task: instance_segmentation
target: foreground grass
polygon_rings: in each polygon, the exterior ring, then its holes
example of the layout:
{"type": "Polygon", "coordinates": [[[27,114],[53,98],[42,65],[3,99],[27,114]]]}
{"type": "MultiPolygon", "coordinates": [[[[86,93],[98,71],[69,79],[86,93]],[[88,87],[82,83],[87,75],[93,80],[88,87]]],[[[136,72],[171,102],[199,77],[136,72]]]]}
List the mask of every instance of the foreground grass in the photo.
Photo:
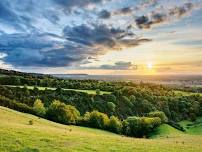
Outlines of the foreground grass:
{"type": "Polygon", "coordinates": [[[201,151],[202,147],[202,136],[197,136],[187,135],[181,134],[177,136],[172,136],[164,138],[148,139],[143,139],[131,138],[118,135],[109,132],[93,129],[83,127],[71,126],[67,126],[51,122],[28,114],[24,114],[19,112],[2,107],[0,107],[0,151],[3,152],[52,152],[91,151],[96,151],[105,152],[109,151],[132,152],[134,151],[143,152],[196,152],[201,151]],[[29,126],[29,120],[33,120],[34,124],[29,126]]]}
{"type": "MultiPolygon", "coordinates": [[[[96,94],[96,90],[88,90],[74,89],[62,89],[65,90],[71,90],[79,92],[82,92],[90,94],[96,94]]],[[[56,88],[46,87],[36,87],[40,90],[43,90],[47,89],[52,90],[56,90],[56,88]]],[[[100,91],[101,96],[103,94],[110,94],[111,92],[104,91],[100,91]]],[[[18,87],[22,88],[25,86],[17,86],[11,85],[7,85],[5,86],[12,87],[18,87]]],[[[34,88],[34,86],[27,86],[28,89],[33,90],[34,88]]]]}

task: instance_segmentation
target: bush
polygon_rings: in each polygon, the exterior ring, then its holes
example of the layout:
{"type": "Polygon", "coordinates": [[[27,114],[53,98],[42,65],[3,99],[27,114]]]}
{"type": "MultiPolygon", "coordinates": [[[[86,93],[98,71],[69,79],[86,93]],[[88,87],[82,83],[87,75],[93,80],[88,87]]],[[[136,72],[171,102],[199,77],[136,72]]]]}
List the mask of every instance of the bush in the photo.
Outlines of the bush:
{"type": "Polygon", "coordinates": [[[33,108],[36,113],[38,116],[43,116],[41,117],[45,116],[46,110],[44,106],[44,105],[40,99],[37,99],[34,103],[33,108]]]}
{"type": "Polygon", "coordinates": [[[153,129],[161,124],[161,122],[160,118],[156,117],[152,118],[148,117],[137,117],[133,116],[135,117],[129,117],[125,120],[123,122],[123,132],[125,135],[139,137],[147,136],[150,132],[152,132],[153,129]]]}
{"type": "Polygon", "coordinates": [[[29,120],[29,125],[33,125],[34,123],[34,121],[33,120],[29,120]]]}
{"type": "Polygon", "coordinates": [[[114,112],[116,107],[116,105],[112,102],[107,102],[107,108],[108,108],[110,112],[114,112]]]}
{"type": "Polygon", "coordinates": [[[111,116],[109,122],[108,127],[109,131],[116,133],[121,133],[122,131],[122,122],[116,117],[115,116],[111,116]]]}
{"type": "Polygon", "coordinates": [[[168,119],[164,112],[160,111],[153,111],[155,112],[151,112],[147,115],[150,117],[159,117],[160,118],[162,123],[167,123],[168,121],[168,119]]]}
{"type": "Polygon", "coordinates": [[[65,124],[76,124],[76,123],[78,120],[80,116],[80,114],[78,110],[73,106],[64,104],[57,100],[55,100],[49,107],[46,114],[47,118],[56,122],[62,123],[65,124]]]}
{"type": "Polygon", "coordinates": [[[87,112],[84,116],[83,120],[82,120],[85,126],[93,127],[94,128],[105,129],[107,128],[109,123],[109,119],[107,115],[103,113],[96,111],[92,111],[91,113],[87,112]]]}

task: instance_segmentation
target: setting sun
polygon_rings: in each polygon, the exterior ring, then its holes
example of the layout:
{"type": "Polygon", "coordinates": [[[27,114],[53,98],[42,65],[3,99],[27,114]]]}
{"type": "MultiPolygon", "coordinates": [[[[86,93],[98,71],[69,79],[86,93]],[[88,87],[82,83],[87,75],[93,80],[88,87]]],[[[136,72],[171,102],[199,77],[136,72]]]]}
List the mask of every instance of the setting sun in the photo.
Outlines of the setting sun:
{"type": "Polygon", "coordinates": [[[147,67],[148,69],[152,69],[153,68],[153,64],[151,63],[147,63],[147,67]]]}

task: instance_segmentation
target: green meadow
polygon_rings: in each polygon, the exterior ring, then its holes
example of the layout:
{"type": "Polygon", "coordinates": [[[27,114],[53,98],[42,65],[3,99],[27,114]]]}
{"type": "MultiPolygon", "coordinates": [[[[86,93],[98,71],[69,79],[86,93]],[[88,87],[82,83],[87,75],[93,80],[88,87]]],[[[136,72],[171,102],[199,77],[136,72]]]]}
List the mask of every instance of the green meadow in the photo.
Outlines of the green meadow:
{"type": "Polygon", "coordinates": [[[153,139],[146,139],[132,138],[114,134],[109,132],[96,129],[74,126],[69,126],[63,125],[56,123],[28,114],[21,113],[4,107],[0,107],[0,121],[1,119],[0,128],[0,151],[3,152],[65,152],[87,151],[85,152],[95,151],[106,152],[110,151],[112,152],[116,151],[123,152],[132,152],[136,151],[143,152],[200,152],[202,148],[202,136],[198,135],[187,134],[179,131],[173,128],[168,125],[164,125],[160,126],[157,130],[157,135],[153,135],[153,139]],[[33,124],[30,124],[30,120],[32,120],[33,124]]]}
{"type": "Polygon", "coordinates": [[[198,95],[202,96],[202,93],[195,93],[191,92],[179,91],[175,91],[177,90],[174,91],[175,95],[189,96],[192,95],[198,95]]]}
{"type": "MultiPolygon", "coordinates": [[[[62,89],[65,90],[70,90],[74,91],[87,93],[90,94],[96,94],[96,90],[89,90],[75,89],[62,89]]],[[[52,90],[56,90],[56,88],[48,87],[36,87],[40,90],[43,90],[47,89],[52,90]]],[[[110,94],[111,92],[104,91],[100,91],[101,96],[103,94],[110,94]]],[[[12,85],[8,85],[6,86],[13,87],[18,87],[22,88],[25,86],[16,86],[12,85]]],[[[34,86],[27,86],[28,89],[33,90],[34,88],[34,86]]]]}

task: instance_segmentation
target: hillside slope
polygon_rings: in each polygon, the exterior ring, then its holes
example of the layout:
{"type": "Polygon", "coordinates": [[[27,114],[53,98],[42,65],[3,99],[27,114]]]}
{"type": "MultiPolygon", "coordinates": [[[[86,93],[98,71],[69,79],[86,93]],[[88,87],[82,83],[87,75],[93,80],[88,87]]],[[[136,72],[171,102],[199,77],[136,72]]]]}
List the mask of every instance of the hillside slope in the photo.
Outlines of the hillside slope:
{"type": "Polygon", "coordinates": [[[164,124],[162,125],[156,129],[157,130],[153,132],[151,136],[152,140],[154,138],[167,138],[171,137],[169,138],[184,136],[184,132],[178,130],[167,124],[164,124]]]}
{"type": "Polygon", "coordinates": [[[130,138],[121,136],[100,130],[81,127],[73,126],[67,126],[51,122],[31,115],[18,112],[8,109],[9,108],[0,107],[0,121],[1,119],[0,128],[0,151],[5,152],[45,152],[49,151],[54,152],[79,151],[119,151],[123,152],[138,151],[143,152],[147,151],[152,152],[173,152],[171,151],[180,152],[196,152],[202,150],[202,136],[181,135],[176,137],[175,136],[170,136],[166,138],[148,139],[144,139],[130,138]],[[33,120],[33,125],[28,124],[30,120],[33,120]]]}

